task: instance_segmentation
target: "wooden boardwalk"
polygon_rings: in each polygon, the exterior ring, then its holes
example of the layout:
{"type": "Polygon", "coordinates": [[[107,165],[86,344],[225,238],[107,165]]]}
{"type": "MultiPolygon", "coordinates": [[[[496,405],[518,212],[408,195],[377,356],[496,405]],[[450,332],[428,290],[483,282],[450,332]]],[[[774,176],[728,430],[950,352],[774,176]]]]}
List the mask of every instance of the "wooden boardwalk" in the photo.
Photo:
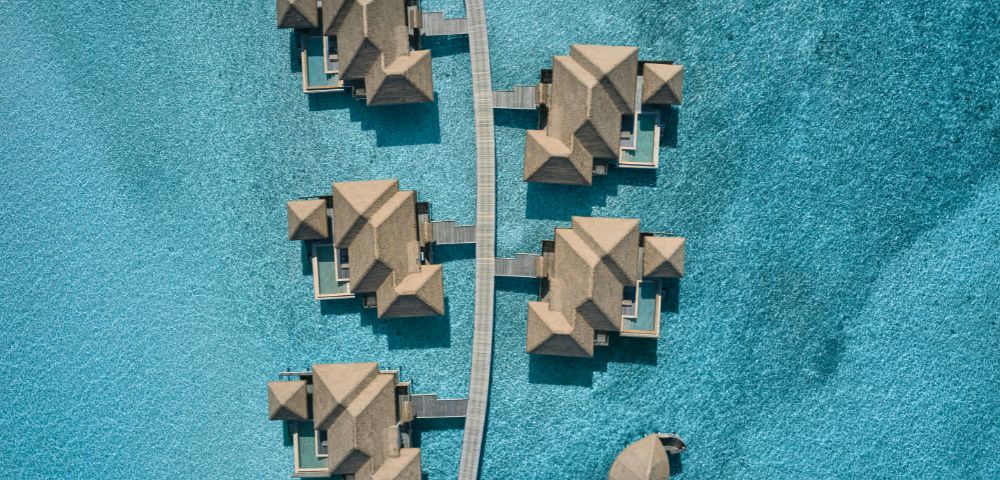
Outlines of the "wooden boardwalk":
{"type": "Polygon", "coordinates": [[[536,86],[515,86],[511,91],[493,91],[493,108],[498,109],[516,109],[535,110],[538,106],[536,102],[536,86]]]}
{"type": "Polygon", "coordinates": [[[467,416],[464,429],[458,480],[477,480],[484,434],[489,392],[492,352],[494,301],[495,212],[496,190],[495,153],[492,99],[492,85],[484,0],[465,0],[469,39],[472,75],[476,142],[477,204],[476,233],[476,277],[473,342],[467,416]]]}

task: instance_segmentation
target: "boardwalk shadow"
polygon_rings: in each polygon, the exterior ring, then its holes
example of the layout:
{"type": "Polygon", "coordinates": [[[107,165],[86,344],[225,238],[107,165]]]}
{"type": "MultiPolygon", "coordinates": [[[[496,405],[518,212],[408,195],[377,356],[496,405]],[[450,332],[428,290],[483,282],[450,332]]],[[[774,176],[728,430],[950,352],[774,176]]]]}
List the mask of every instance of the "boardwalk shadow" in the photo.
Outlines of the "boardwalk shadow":
{"type": "Polygon", "coordinates": [[[521,129],[536,129],[538,126],[538,114],[536,110],[494,109],[494,121],[497,126],[511,127],[521,129]]]}
{"type": "Polygon", "coordinates": [[[678,129],[680,109],[673,106],[666,106],[661,110],[662,114],[661,143],[661,147],[665,146],[672,148],[676,147],[678,142],[678,129]]]}
{"type": "Polygon", "coordinates": [[[537,183],[528,183],[526,201],[526,217],[533,219],[566,220],[575,215],[591,215],[594,208],[606,206],[608,198],[617,196],[621,185],[652,188],[656,186],[656,170],[611,168],[607,176],[595,176],[591,187],[537,183]]]}
{"type": "Polygon", "coordinates": [[[312,266],[310,257],[309,253],[310,248],[307,242],[300,242],[300,257],[301,263],[302,275],[312,275],[312,266]]]}
{"type": "Polygon", "coordinates": [[[530,278],[510,277],[495,277],[495,289],[498,290],[529,295],[538,295],[539,291],[539,280],[530,278]]]}
{"type": "Polygon", "coordinates": [[[298,47],[298,32],[293,30],[289,32],[289,61],[290,71],[294,73],[301,73],[302,70],[301,57],[298,47]]]}
{"type": "Polygon", "coordinates": [[[433,251],[433,257],[434,263],[446,263],[452,261],[466,260],[475,258],[475,244],[451,244],[447,245],[435,245],[433,251]]]}
{"type": "Polygon", "coordinates": [[[443,57],[459,54],[466,54],[470,52],[468,37],[465,35],[456,35],[452,36],[425,36],[421,42],[421,48],[431,50],[432,58],[443,57]]]}
{"type": "Polygon", "coordinates": [[[663,279],[663,294],[661,298],[661,309],[666,312],[675,313],[679,313],[680,289],[681,284],[680,279],[675,278],[663,279]]]}
{"type": "Polygon", "coordinates": [[[451,430],[463,429],[465,420],[464,418],[423,418],[414,420],[411,435],[411,446],[415,448],[420,448],[422,439],[422,433],[430,431],[451,430]]]}
{"type": "Polygon", "coordinates": [[[376,146],[396,146],[441,143],[439,100],[436,94],[434,102],[412,104],[371,107],[367,106],[364,100],[354,99],[350,92],[330,92],[307,95],[310,111],[340,110],[347,109],[350,113],[350,121],[361,124],[362,130],[374,130],[376,134],[376,146]]]}
{"type": "Polygon", "coordinates": [[[671,476],[679,474],[683,472],[683,467],[681,458],[681,454],[668,454],[668,458],[670,471],[671,476]]]}
{"type": "Polygon", "coordinates": [[[445,315],[438,316],[403,318],[378,318],[376,308],[363,308],[360,298],[337,300],[320,301],[322,315],[345,315],[360,314],[361,319],[360,324],[371,328],[372,332],[378,335],[386,336],[389,350],[405,349],[448,348],[451,344],[451,319],[449,298],[445,297],[445,315]]]}
{"type": "Polygon", "coordinates": [[[608,362],[621,363],[635,363],[651,365],[657,365],[657,341],[653,339],[646,339],[619,337],[613,337],[608,347],[596,347],[593,358],[564,357],[541,355],[529,355],[529,382],[535,384],[568,385],[588,387],[593,386],[593,373],[606,371],[608,362]]]}

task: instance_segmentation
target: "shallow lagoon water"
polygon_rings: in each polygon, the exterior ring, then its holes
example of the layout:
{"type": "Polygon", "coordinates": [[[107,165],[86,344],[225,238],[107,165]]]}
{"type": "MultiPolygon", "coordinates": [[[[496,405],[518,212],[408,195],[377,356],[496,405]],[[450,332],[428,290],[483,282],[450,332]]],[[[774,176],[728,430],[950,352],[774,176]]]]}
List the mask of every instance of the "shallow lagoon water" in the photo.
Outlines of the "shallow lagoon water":
{"type": "MultiPolygon", "coordinates": [[[[527,185],[520,181],[524,128],[534,124],[530,114],[498,113],[498,255],[537,250],[540,241],[575,214],[639,216],[646,230],[670,230],[689,237],[687,275],[657,342],[616,340],[592,360],[551,359],[524,355],[525,303],[536,290],[531,282],[498,281],[494,370],[482,479],[598,479],[625,444],[650,431],[679,431],[688,443],[677,478],[999,478],[1000,278],[1000,151],[997,7],[987,2],[903,2],[877,9],[866,2],[622,2],[517,0],[487,3],[495,88],[528,83],[573,41],[640,45],[640,57],[674,59],[687,65],[686,97],[656,173],[615,172],[588,189],[527,185]]],[[[322,361],[374,360],[401,369],[419,391],[464,397],[471,353],[473,252],[467,248],[439,249],[445,268],[448,316],[422,324],[376,319],[353,303],[313,303],[297,245],[284,239],[284,200],[326,191],[333,180],[397,177],[431,204],[435,219],[474,220],[474,149],[468,50],[463,40],[433,41],[437,102],[430,106],[369,110],[342,96],[305,97],[290,52],[288,32],[274,30],[272,2],[63,2],[58,5],[12,0],[0,23],[7,66],[0,73],[0,169],[0,346],[2,448],[0,477],[11,478],[288,478],[292,458],[277,424],[267,422],[264,382],[280,369],[322,361]]],[[[420,440],[427,479],[455,478],[462,433],[455,424],[423,424],[420,440]]],[[[457,0],[436,0],[424,6],[462,14],[457,0]]]]}

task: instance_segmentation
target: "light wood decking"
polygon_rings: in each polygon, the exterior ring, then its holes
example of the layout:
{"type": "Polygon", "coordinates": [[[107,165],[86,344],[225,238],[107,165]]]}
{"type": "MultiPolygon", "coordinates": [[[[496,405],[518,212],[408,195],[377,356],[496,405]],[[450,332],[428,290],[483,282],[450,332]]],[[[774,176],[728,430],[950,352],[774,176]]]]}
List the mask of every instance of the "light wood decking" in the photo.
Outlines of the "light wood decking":
{"type": "Polygon", "coordinates": [[[469,39],[472,75],[476,140],[477,201],[476,240],[476,276],[473,347],[467,411],[459,469],[458,480],[477,480],[484,434],[489,392],[492,352],[494,301],[495,212],[496,190],[495,153],[491,74],[484,0],[465,0],[469,39]]]}

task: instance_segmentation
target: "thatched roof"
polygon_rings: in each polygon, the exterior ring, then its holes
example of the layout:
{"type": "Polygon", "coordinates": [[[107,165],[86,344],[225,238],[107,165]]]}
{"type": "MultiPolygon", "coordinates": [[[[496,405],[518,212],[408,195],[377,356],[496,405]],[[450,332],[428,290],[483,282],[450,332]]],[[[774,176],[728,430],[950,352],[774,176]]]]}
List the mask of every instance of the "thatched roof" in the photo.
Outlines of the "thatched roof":
{"type": "MultiPolygon", "coordinates": [[[[378,289],[378,316],[391,318],[428,316],[444,314],[444,302],[442,269],[440,265],[420,265],[419,271],[407,274],[397,285],[392,286],[391,282],[386,282],[378,289]]],[[[395,274],[400,275],[401,271],[395,274]]]]}
{"type": "Polygon", "coordinates": [[[634,113],[634,109],[638,58],[638,48],[621,46],[585,45],[571,45],[570,56],[585,68],[589,73],[595,77],[603,88],[610,96],[621,114],[634,113]]]}
{"type": "Polygon", "coordinates": [[[375,293],[380,317],[401,317],[439,315],[444,312],[442,269],[429,265],[421,265],[420,255],[421,243],[418,233],[416,206],[416,193],[408,190],[400,191],[396,180],[334,183],[333,187],[334,241],[338,248],[347,247],[350,260],[350,283],[353,293],[375,293]]]}
{"type": "Polygon", "coordinates": [[[639,238],[639,220],[595,217],[581,217],[577,216],[572,218],[573,228],[595,253],[608,265],[622,284],[633,284],[637,282],[639,238]]]}
{"type": "Polygon", "coordinates": [[[400,55],[405,55],[408,51],[405,4],[399,0],[366,0],[348,8],[336,30],[339,61],[341,76],[346,79],[364,79],[381,58],[385,56],[383,63],[390,64],[400,55]]]}
{"type": "Polygon", "coordinates": [[[357,8],[358,4],[357,0],[324,0],[322,11],[322,30],[324,35],[331,36],[336,36],[337,32],[342,25],[345,18],[352,8],[357,8]]]}
{"type": "Polygon", "coordinates": [[[372,476],[372,480],[421,480],[421,474],[420,450],[413,448],[401,448],[399,454],[400,456],[387,459],[380,469],[372,476]]]}
{"type": "Polygon", "coordinates": [[[309,419],[308,405],[307,382],[300,380],[298,381],[276,381],[268,383],[269,420],[277,420],[304,421],[309,419]]]}
{"type": "Polygon", "coordinates": [[[601,257],[587,244],[575,230],[567,229],[557,229],[555,243],[555,274],[562,287],[562,295],[555,307],[568,318],[578,315],[596,330],[603,331],[621,331],[621,318],[622,284],[601,257]]]}
{"type": "Polygon", "coordinates": [[[561,312],[549,310],[549,302],[529,302],[528,309],[527,352],[533,354],[586,357],[593,356],[594,338],[594,330],[585,322],[569,321],[561,312]]]}
{"type": "Polygon", "coordinates": [[[326,201],[322,199],[313,199],[311,200],[295,200],[287,203],[288,236],[289,240],[309,240],[329,238],[329,224],[326,207],[326,201]]]}
{"type": "Polygon", "coordinates": [[[351,363],[349,364],[318,364],[313,366],[313,413],[314,421],[317,430],[327,429],[366,385],[373,380],[378,372],[377,363],[351,363]]]}
{"type": "Polygon", "coordinates": [[[637,53],[636,47],[616,47],[589,45],[573,45],[569,56],[553,56],[553,73],[547,126],[545,132],[529,131],[526,136],[524,180],[551,183],[590,185],[595,158],[616,160],[619,156],[622,115],[634,112],[637,53]]]}
{"type": "Polygon", "coordinates": [[[570,149],[557,138],[549,136],[542,130],[529,130],[526,135],[523,179],[526,181],[563,184],[581,184],[590,185],[592,181],[592,159],[586,155],[571,155],[570,149]]]}
{"type": "Polygon", "coordinates": [[[643,88],[642,101],[647,104],[664,105],[680,104],[683,100],[683,87],[684,67],[680,65],[645,63],[643,70],[643,88]]]}
{"type": "Polygon", "coordinates": [[[318,28],[320,24],[318,8],[316,0],[277,0],[276,8],[278,28],[288,28],[301,29],[318,28]]]}
{"type": "Polygon", "coordinates": [[[333,243],[339,248],[349,247],[354,237],[371,216],[393,195],[399,191],[398,180],[381,180],[334,183],[332,188],[333,200],[333,243]]]}
{"type": "Polygon", "coordinates": [[[368,105],[390,105],[410,103],[429,102],[433,101],[434,97],[430,50],[422,50],[399,56],[387,66],[376,65],[371,71],[370,75],[366,77],[366,93],[368,105]]]}
{"type": "Polygon", "coordinates": [[[552,270],[549,274],[549,291],[544,302],[534,302],[529,304],[527,349],[529,353],[542,353],[555,355],[592,356],[594,332],[620,332],[622,328],[622,301],[623,287],[637,284],[639,265],[638,255],[639,221],[635,219],[624,219],[589,217],[573,217],[572,228],[556,228],[554,245],[552,270]]]}
{"type": "MultiPolygon", "coordinates": [[[[330,440],[322,477],[348,475],[376,480],[420,480],[420,448],[403,448],[400,432],[400,422],[406,423],[412,420],[412,416],[399,415],[405,408],[397,392],[398,380],[396,373],[379,371],[376,363],[354,363],[350,364],[315,364],[312,370],[313,391],[312,400],[314,428],[325,431],[330,440]]],[[[277,420],[309,420],[307,381],[274,381],[268,384],[270,418],[277,420]]]]}
{"type": "Polygon", "coordinates": [[[628,446],[619,454],[612,466],[608,476],[608,480],[668,480],[670,472],[668,457],[657,435],[651,434],[628,446]]]}
{"type": "Polygon", "coordinates": [[[327,465],[334,474],[354,474],[361,478],[369,478],[398,447],[398,434],[390,435],[396,425],[396,413],[395,374],[379,373],[352,399],[343,413],[338,416],[328,428],[328,438],[335,439],[328,447],[327,465]]]}
{"type": "Polygon", "coordinates": [[[412,191],[399,191],[383,203],[379,209],[374,212],[353,241],[349,250],[351,260],[350,281],[354,292],[375,292],[393,271],[407,272],[411,265],[407,249],[409,242],[417,240],[417,229],[415,200],[417,195],[412,191]]]}
{"type": "Polygon", "coordinates": [[[323,3],[323,31],[325,35],[337,37],[340,77],[347,80],[364,80],[367,105],[391,105],[434,101],[430,50],[410,51],[409,29],[406,22],[406,5],[400,0],[328,0],[323,3]]]}
{"type": "Polygon", "coordinates": [[[555,56],[553,60],[552,104],[550,107],[548,133],[558,138],[566,144],[572,146],[572,142],[581,142],[591,157],[610,158],[617,158],[620,145],[620,138],[622,115],[607,89],[580,64],[571,57],[565,56],[555,56]]]}
{"type": "Polygon", "coordinates": [[[646,237],[644,241],[643,256],[643,277],[679,278],[684,276],[685,237],[646,237]]]}

